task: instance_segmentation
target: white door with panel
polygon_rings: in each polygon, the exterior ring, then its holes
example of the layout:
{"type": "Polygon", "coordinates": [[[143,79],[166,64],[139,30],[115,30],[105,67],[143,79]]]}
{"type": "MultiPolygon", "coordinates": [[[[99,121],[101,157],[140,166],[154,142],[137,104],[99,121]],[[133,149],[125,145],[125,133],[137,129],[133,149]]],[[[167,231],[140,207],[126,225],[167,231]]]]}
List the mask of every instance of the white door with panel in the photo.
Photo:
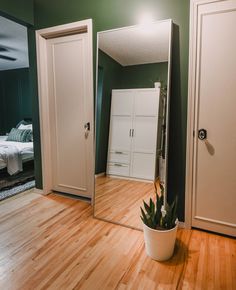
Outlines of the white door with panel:
{"type": "Polygon", "coordinates": [[[133,132],[131,158],[131,162],[132,166],[131,171],[131,176],[137,178],[149,179],[154,180],[155,176],[156,155],[157,147],[157,127],[158,117],[139,117],[135,116],[133,124],[133,132]]]}
{"type": "Polygon", "coordinates": [[[90,173],[93,165],[93,156],[91,153],[93,137],[89,131],[91,126],[90,105],[88,98],[89,92],[89,88],[86,81],[88,77],[87,66],[88,68],[88,56],[87,33],[73,35],[55,38],[47,40],[48,77],[49,97],[51,144],[53,190],[87,197],[91,197],[91,187],[93,175],[90,173]]]}
{"type": "Polygon", "coordinates": [[[142,179],[154,180],[156,176],[156,164],[158,120],[159,106],[160,88],[155,88],[151,89],[139,89],[117,90],[112,90],[112,98],[109,141],[108,160],[107,173],[109,174],[142,179]]]}
{"type": "Polygon", "coordinates": [[[236,35],[235,31],[236,25],[236,1],[220,1],[208,3],[204,2],[198,8],[195,20],[196,30],[196,50],[197,54],[196,63],[196,86],[194,94],[195,98],[195,135],[193,171],[192,226],[236,236],[236,132],[235,128],[236,122],[236,35]]]}
{"type": "Polygon", "coordinates": [[[130,152],[131,148],[131,141],[130,137],[132,125],[132,117],[126,116],[117,116],[113,115],[111,119],[110,128],[110,142],[109,151],[112,152],[130,152]]]}

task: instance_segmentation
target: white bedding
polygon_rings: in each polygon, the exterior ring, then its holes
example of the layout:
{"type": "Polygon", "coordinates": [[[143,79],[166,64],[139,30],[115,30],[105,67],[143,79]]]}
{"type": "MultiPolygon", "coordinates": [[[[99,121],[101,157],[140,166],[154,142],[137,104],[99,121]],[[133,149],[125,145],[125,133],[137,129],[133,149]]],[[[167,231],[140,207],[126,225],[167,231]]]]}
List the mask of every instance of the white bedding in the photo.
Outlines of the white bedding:
{"type": "MultiPolygon", "coordinates": [[[[33,160],[34,158],[33,146],[33,142],[18,142],[6,141],[7,137],[8,136],[0,136],[0,145],[12,145],[16,147],[19,151],[21,155],[23,163],[27,161],[33,160]]],[[[2,169],[6,167],[7,165],[1,157],[0,158],[0,169],[2,169]]]]}

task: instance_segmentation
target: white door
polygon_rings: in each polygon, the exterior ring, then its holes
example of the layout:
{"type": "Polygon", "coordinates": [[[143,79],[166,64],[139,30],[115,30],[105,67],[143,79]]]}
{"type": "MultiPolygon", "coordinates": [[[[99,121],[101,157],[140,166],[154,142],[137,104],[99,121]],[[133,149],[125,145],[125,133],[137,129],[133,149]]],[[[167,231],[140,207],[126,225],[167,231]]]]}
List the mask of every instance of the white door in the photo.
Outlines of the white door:
{"type": "Polygon", "coordinates": [[[128,90],[130,91],[121,90],[123,91],[118,90],[114,90],[113,89],[112,94],[111,114],[111,115],[122,116],[132,116],[133,112],[133,103],[134,95],[133,91],[128,90]]]}
{"type": "Polygon", "coordinates": [[[158,117],[159,105],[159,96],[160,94],[159,89],[144,89],[135,91],[134,106],[133,122],[132,141],[132,150],[131,162],[132,166],[131,171],[131,176],[137,178],[141,178],[151,180],[155,180],[156,168],[155,169],[156,162],[157,140],[158,117]]]}
{"type": "Polygon", "coordinates": [[[133,91],[117,90],[112,90],[111,113],[110,127],[109,140],[109,152],[115,152],[117,151],[125,153],[126,152],[130,152],[131,148],[132,121],[133,107],[133,91]]]}
{"type": "Polygon", "coordinates": [[[152,89],[145,89],[137,90],[135,91],[134,108],[134,115],[137,116],[158,116],[159,106],[159,102],[160,90],[159,88],[156,88],[152,89]]]}
{"type": "Polygon", "coordinates": [[[91,109],[89,108],[90,100],[88,100],[89,92],[89,88],[87,83],[88,77],[88,58],[87,33],[55,38],[47,40],[48,79],[49,93],[51,144],[52,168],[52,176],[53,190],[87,197],[91,197],[93,178],[92,170],[93,164],[92,144],[93,140],[92,132],[88,130],[91,125],[91,109]]]}
{"type": "Polygon", "coordinates": [[[236,128],[236,35],[235,31],[236,25],[236,1],[229,0],[200,5],[198,12],[197,57],[197,79],[195,95],[197,100],[196,106],[195,135],[195,146],[193,190],[192,225],[196,227],[236,236],[236,128]],[[202,128],[207,130],[207,138],[203,140],[198,139],[198,130],[202,128]]]}
{"type": "Polygon", "coordinates": [[[109,151],[112,152],[118,151],[123,152],[130,152],[131,148],[132,121],[132,117],[126,116],[112,116],[111,120],[110,121],[110,132],[109,141],[110,139],[109,147],[109,151]]]}
{"type": "Polygon", "coordinates": [[[156,117],[139,117],[135,116],[133,121],[132,144],[132,150],[131,163],[132,165],[131,176],[137,178],[141,178],[151,180],[155,179],[156,149],[158,118],[156,117]]]}

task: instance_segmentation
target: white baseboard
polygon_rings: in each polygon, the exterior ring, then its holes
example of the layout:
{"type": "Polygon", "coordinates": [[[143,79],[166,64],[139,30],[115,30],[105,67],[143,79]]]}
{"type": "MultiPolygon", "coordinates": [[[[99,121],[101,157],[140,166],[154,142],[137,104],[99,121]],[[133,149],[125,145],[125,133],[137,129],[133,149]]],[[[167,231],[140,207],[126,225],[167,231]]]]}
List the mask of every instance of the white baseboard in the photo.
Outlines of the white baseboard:
{"type": "Polygon", "coordinates": [[[115,175],[109,174],[107,174],[107,176],[118,179],[122,179],[126,180],[135,181],[141,182],[154,183],[154,182],[153,180],[149,180],[145,179],[137,178],[122,176],[115,175]]]}
{"type": "Polygon", "coordinates": [[[106,173],[105,172],[101,172],[103,173],[95,174],[95,178],[101,177],[106,175],[106,173]]]}
{"type": "Polygon", "coordinates": [[[187,228],[185,227],[185,223],[183,222],[179,222],[178,227],[178,228],[183,229],[187,228]]]}
{"type": "Polygon", "coordinates": [[[35,193],[43,195],[46,195],[42,189],[33,188],[32,191],[35,193]]]}

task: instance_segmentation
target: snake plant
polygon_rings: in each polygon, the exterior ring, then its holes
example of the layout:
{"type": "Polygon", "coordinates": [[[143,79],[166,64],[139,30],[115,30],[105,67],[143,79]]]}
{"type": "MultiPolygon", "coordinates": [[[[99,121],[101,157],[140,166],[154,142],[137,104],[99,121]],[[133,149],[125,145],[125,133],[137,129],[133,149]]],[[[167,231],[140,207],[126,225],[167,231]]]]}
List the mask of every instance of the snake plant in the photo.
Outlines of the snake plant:
{"type": "Polygon", "coordinates": [[[140,216],[144,224],[148,226],[150,228],[160,230],[166,230],[171,229],[175,227],[177,222],[177,196],[170,206],[166,201],[164,208],[164,187],[160,184],[161,192],[160,196],[158,195],[157,190],[156,184],[154,184],[155,188],[155,195],[156,199],[154,202],[152,198],[150,198],[149,203],[149,204],[144,201],[143,202],[143,206],[144,208],[141,207],[141,216],[140,216]]]}

